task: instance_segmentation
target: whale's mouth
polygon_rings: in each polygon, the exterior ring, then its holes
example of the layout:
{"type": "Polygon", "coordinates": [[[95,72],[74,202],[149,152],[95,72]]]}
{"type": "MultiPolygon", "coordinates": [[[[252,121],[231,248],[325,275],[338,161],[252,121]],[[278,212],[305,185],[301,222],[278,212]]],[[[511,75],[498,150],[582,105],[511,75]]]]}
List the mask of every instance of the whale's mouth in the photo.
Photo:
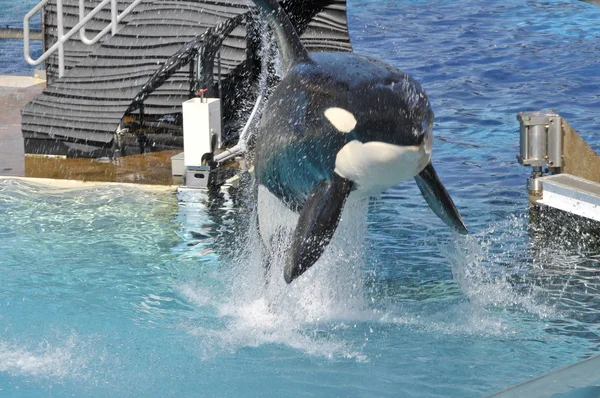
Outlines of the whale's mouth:
{"type": "Polygon", "coordinates": [[[366,196],[371,195],[376,195],[387,189],[415,176],[429,163],[431,157],[432,139],[431,134],[427,132],[421,141],[420,145],[404,146],[376,141],[363,143],[355,139],[348,143],[337,153],[335,172],[339,175],[354,182],[357,191],[366,196]]]}

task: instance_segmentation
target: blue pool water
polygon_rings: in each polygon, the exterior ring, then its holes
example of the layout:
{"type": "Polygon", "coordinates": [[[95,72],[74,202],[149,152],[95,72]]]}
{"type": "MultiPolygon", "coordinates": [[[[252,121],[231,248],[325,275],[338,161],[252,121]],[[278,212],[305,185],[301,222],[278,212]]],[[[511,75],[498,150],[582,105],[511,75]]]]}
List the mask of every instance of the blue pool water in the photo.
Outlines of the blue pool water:
{"type": "Polygon", "coordinates": [[[437,396],[476,397],[501,389],[597,353],[600,336],[600,244],[581,230],[549,229],[530,222],[524,181],[530,170],[517,165],[518,111],[555,108],[598,150],[600,117],[600,7],[574,1],[350,1],[349,20],[355,50],[384,60],[414,75],[428,92],[436,115],[433,162],[471,230],[468,238],[456,237],[428,209],[413,182],[408,182],[369,202],[367,221],[351,217],[326,258],[293,285],[266,284],[256,253],[256,237],[246,231],[252,208],[243,195],[215,194],[180,203],[172,193],[106,185],[77,189],[56,189],[5,179],[0,182],[0,393],[15,397],[58,396],[437,396]]]}
{"type": "MultiPolygon", "coordinates": [[[[23,54],[23,40],[17,40],[0,39],[0,75],[32,75],[34,68],[25,62],[23,54]]],[[[0,27],[6,27],[23,29],[23,18],[27,12],[33,8],[39,1],[34,0],[0,0],[0,27]]],[[[42,46],[40,41],[31,41],[30,48],[31,55],[33,59],[37,59],[42,53],[42,46]]],[[[30,19],[30,25],[32,29],[41,29],[41,19],[39,15],[30,19]]]]}

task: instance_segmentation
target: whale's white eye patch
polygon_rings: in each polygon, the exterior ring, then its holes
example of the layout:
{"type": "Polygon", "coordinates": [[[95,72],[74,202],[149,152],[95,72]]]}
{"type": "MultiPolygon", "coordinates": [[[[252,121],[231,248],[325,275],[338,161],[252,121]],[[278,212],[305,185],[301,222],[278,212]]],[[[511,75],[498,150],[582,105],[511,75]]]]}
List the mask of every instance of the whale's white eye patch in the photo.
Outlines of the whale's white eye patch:
{"type": "Polygon", "coordinates": [[[339,131],[344,133],[348,133],[352,131],[355,127],[357,123],[356,119],[352,113],[342,108],[332,107],[325,110],[324,115],[335,128],[339,131]]]}

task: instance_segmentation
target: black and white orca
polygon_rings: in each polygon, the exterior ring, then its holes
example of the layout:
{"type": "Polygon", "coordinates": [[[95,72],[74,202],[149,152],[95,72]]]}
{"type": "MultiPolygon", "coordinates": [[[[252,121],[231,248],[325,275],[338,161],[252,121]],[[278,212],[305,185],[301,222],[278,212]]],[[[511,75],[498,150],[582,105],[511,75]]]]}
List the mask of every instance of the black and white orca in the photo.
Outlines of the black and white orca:
{"type": "Polygon", "coordinates": [[[289,283],[310,268],[321,256],[334,234],[348,198],[364,198],[375,195],[414,176],[425,199],[433,211],[448,225],[464,235],[467,230],[451,198],[439,179],[431,162],[433,113],[426,94],[417,81],[401,71],[375,59],[351,53],[326,52],[309,54],[287,16],[276,0],[254,0],[272,28],[281,54],[285,75],[272,94],[262,116],[257,137],[255,166],[258,188],[258,212],[259,230],[265,243],[269,245],[264,219],[275,210],[263,202],[261,196],[274,196],[277,201],[296,214],[297,221],[285,259],[284,278],[289,283]]]}

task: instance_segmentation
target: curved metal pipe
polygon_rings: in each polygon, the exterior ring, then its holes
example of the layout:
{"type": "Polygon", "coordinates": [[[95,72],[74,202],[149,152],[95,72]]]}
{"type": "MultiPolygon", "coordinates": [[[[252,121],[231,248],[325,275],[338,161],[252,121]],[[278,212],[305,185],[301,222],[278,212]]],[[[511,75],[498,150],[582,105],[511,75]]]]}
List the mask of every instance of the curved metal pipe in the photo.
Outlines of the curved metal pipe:
{"type": "Polygon", "coordinates": [[[258,97],[256,102],[250,115],[239,137],[238,142],[234,147],[230,148],[219,154],[214,157],[214,161],[220,163],[224,162],[236,156],[247,152],[247,136],[253,121],[259,109],[263,99],[263,92],[258,97]]]}

